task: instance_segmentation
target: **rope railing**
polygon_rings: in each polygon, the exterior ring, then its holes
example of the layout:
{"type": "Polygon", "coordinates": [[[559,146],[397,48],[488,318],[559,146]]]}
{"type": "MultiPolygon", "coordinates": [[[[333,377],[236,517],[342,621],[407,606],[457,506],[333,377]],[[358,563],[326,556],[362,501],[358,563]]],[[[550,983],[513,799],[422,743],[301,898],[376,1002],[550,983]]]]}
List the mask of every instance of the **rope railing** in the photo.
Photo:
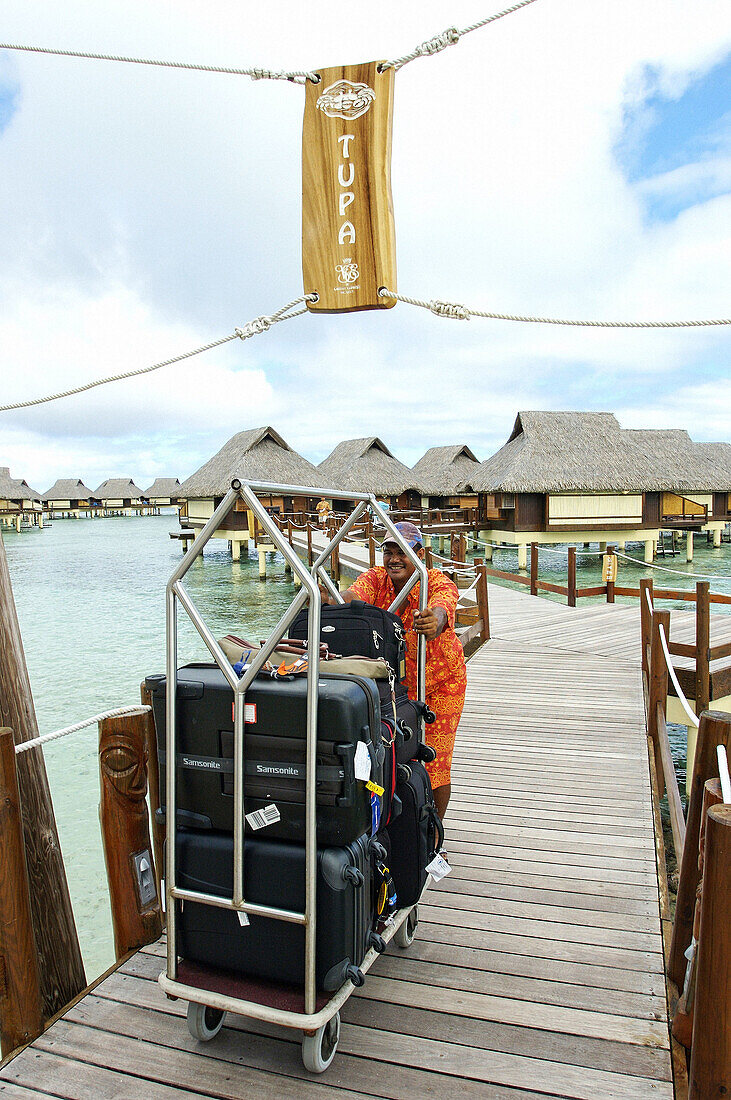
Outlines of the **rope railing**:
{"type": "Polygon", "coordinates": [[[621,552],[615,549],[614,552],[617,556],[645,568],[650,568],[682,576],[699,580],[720,581],[731,580],[731,576],[721,574],[707,575],[694,573],[663,566],[656,563],[645,562],[641,562],[636,558],[621,552]]]}
{"type": "Polygon", "coordinates": [[[233,333],[192,350],[149,366],[109,376],[63,391],[42,397],[8,404],[0,406],[0,412],[11,411],[50,402],[81,393],[102,385],[149,373],[192,357],[227,343],[237,338],[244,340],[267,331],[276,323],[293,318],[307,312],[307,308],[294,310],[294,307],[304,302],[317,300],[317,294],[309,294],[295,299],[279,309],[273,315],[257,317],[240,328],[236,328],[233,333]]]}
{"type": "Polygon", "coordinates": [[[59,739],[109,718],[142,711],[152,711],[150,706],[140,705],[117,708],[107,711],[60,730],[47,734],[16,744],[15,749],[17,755],[59,739]]]}
{"type": "Polygon", "coordinates": [[[380,296],[425,309],[439,316],[462,320],[468,320],[473,317],[486,319],[576,327],[586,327],[620,329],[660,329],[705,327],[731,325],[731,319],[671,320],[641,320],[637,321],[570,319],[501,313],[472,309],[460,304],[447,302],[442,300],[422,300],[395,293],[384,286],[378,289],[380,296]]]}
{"type": "Polygon", "coordinates": [[[251,68],[240,68],[219,66],[196,63],[144,58],[121,55],[97,53],[21,44],[0,43],[1,49],[75,58],[119,62],[140,65],[207,72],[231,75],[249,76],[253,80],[269,79],[274,80],[283,80],[304,85],[308,80],[317,84],[317,77],[314,72],[300,71],[278,71],[255,67],[251,68]]]}

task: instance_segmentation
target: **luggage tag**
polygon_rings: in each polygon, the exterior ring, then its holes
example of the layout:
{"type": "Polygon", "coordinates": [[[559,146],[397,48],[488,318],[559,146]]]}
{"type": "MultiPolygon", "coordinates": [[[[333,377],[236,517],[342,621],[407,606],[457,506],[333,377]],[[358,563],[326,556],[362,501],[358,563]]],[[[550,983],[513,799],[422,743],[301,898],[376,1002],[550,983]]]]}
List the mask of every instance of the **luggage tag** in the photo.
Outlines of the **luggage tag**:
{"type": "Polygon", "coordinates": [[[250,925],[250,920],[248,914],[242,911],[237,911],[238,919],[241,927],[246,927],[250,925]]]}
{"type": "Polygon", "coordinates": [[[372,835],[374,836],[377,834],[380,823],[381,815],[381,807],[379,795],[371,792],[372,835]]]}
{"type": "Polygon", "coordinates": [[[451,872],[452,869],[448,862],[438,853],[431,862],[425,868],[435,882],[439,881],[451,872]]]}
{"type": "Polygon", "coordinates": [[[365,742],[360,741],[357,743],[354,760],[354,774],[356,779],[366,782],[370,780],[372,764],[370,755],[365,742]]]}
{"type": "Polygon", "coordinates": [[[377,784],[373,781],[369,780],[366,784],[366,788],[374,795],[381,796],[385,793],[385,789],[377,784]]]}

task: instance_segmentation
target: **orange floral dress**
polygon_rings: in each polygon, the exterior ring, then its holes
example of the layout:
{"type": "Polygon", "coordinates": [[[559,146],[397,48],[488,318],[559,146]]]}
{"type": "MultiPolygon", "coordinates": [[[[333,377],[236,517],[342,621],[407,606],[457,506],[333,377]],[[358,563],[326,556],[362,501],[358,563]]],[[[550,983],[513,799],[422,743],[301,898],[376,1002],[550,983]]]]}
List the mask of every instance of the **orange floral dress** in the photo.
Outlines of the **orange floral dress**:
{"type": "MultiPolygon", "coordinates": [[[[426,702],[437,717],[435,722],[425,726],[426,741],[438,752],[434,763],[426,765],[434,789],[450,783],[451,764],[457,728],[463,708],[467,681],[463,649],[454,631],[458,591],[456,585],[439,570],[431,569],[428,573],[428,608],[441,607],[446,611],[448,623],[443,632],[434,639],[426,642],[426,702]]],[[[413,616],[419,605],[419,584],[417,582],[398,611],[406,634],[406,685],[409,696],[417,699],[417,635],[413,626],[413,616]]],[[[394,586],[384,567],[375,567],[362,574],[350,588],[354,596],[378,607],[388,609],[395,598],[394,586]]]]}

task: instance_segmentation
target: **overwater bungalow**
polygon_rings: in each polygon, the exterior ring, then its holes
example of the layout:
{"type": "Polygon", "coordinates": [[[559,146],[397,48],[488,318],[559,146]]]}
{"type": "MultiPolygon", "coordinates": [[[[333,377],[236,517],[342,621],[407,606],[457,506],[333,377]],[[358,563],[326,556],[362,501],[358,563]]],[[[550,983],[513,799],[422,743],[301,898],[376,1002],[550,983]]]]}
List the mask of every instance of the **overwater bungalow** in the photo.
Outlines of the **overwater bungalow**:
{"type": "MultiPolygon", "coordinates": [[[[303,519],[305,513],[313,513],[323,491],[333,485],[312,463],[295,451],[270,425],[237,433],[210,459],[181,484],[178,495],[183,502],[180,513],[181,526],[194,532],[201,530],[230,487],[233,478],[270,482],[313,488],[313,493],[299,496],[261,497],[263,505],[277,514],[299,514],[303,519]]],[[[239,559],[241,543],[253,536],[253,524],[243,501],[237,501],[237,505],[215,537],[230,540],[234,561],[239,559]]]]}
{"type": "Polygon", "coordinates": [[[711,531],[715,545],[720,545],[721,532],[731,517],[731,447],[727,444],[697,444],[682,430],[624,430],[611,413],[520,411],[507,443],[475,472],[469,486],[479,494],[479,527],[486,540],[519,546],[519,564],[525,568],[528,543],[600,542],[623,545],[628,541],[644,541],[646,562],[652,560],[662,529],[685,530],[690,559],[694,531],[711,531]]]}
{"type": "Polygon", "coordinates": [[[101,506],[101,510],[107,514],[119,514],[130,515],[143,509],[146,504],[142,491],[129,478],[112,478],[105,481],[97,488],[93,495],[95,501],[101,506]]]}
{"type": "Polygon", "coordinates": [[[19,531],[24,523],[29,523],[43,527],[43,502],[39,493],[30,487],[24,479],[15,479],[11,477],[9,467],[0,467],[0,519],[5,526],[13,526],[19,531]]]}
{"type": "Polygon", "coordinates": [[[180,483],[179,478],[165,478],[159,477],[153,483],[143,494],[146,501],[156,510],[162,507],[181,504],[181,499],[179,495],[180,483]]]}
{"type": "Polygon", "coordinates": [[[43,503],[51,516],[69,516],[75,518],[79,518],[81,511],[91,514],[93,493],[80,479],[59,479],[43,495],[43,503]]]}
{"type": "MultiPolygon", "coordinates": [[[[318,471],[331,484],[342,491],[369,492],[388,502],[391,508],[401,510],[421,507],[421,494],[416,488],[413,472],[396,458],[379,437],[365,437],[343,441],[338,444],[327,458],[319,464],[318,471]]],[[[341,500],[338,507],[345,511],[351,502],[341,500]]]]}
{"type": "Polygon", "coordinates": [[[476,508],[478,504],[477,494],[472,491],[471,479],[474,472],[479,469],[480,463],[471,449],[465,444],[429,448],[412,469],[412,476],[421,495],[421,505],[423,509],[476,508]]]}

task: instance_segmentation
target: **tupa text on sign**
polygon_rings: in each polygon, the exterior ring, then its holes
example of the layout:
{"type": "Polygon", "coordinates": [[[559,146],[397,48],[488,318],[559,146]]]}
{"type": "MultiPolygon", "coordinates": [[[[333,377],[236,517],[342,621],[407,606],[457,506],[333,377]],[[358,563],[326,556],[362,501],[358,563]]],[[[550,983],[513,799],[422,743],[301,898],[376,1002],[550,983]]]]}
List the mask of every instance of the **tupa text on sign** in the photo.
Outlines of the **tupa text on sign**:
{"type": "Polygon", "coordinates": [[[396,299],[379,297],[379,287],[396,290],[395,235],[390,175],[393,107],[394,68],[379,71],[379,62],[317,70],[318,84],[307,81],[303,133],[303,191],[302,246],[304,291],[318,294],[318,302],[308,302],[308,309],[317,312],[337,312],[392,307],[396,299]]]}

